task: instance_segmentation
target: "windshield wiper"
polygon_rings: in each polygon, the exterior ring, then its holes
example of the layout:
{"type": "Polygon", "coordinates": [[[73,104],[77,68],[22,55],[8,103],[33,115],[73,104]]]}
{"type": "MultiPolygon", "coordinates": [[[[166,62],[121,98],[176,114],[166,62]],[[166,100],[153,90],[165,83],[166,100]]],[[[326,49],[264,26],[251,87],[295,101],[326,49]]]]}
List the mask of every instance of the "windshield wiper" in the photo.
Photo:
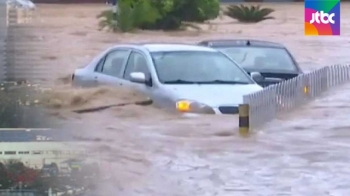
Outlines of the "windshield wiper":
{"type": "Polygon", "coordinates": [[[203,84],[249,84],[249,82],[239,81],[223,80],[213,80],[209,81],[201,81],[196,83],[203,84]]]}
{"type": "Polygon", "coordinates": [[[172,80],[162,82],[165,84],[198,84],[198,82],[194,81],[190,81],[178,79],[179,80],[172,80]]]}
{"type": "Polygon", "coordinates": [[[246,60],[248,53],[247,51],[245,54],[244,52],[244,55],[242,59],[239,63],[240,65],[242,63],[246,60]]]}

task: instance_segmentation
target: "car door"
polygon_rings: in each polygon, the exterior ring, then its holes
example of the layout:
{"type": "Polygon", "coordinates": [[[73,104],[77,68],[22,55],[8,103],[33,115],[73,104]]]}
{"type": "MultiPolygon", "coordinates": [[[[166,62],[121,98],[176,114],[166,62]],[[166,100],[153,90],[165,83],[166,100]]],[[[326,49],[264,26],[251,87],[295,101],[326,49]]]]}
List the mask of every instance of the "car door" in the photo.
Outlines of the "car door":
{"type": "Polygon", "coordinates": [[[103,58],[100,61],[97,65],[95,69],[94,80],[97,85],[122,85],[123,71],[130,55],[131,51],[132,50],[126,49],[117,49],[111,51],[103,58]]]}
{"type": "Polygon", "coordinates": [[[146,56],[140,52],[136,51],[132,51],[129,58],[124,71],[123,76],[124,81],[123,82],[124,85],[137,90],[138,91],[143,93],[150,97],[153,97],[153,86],[148,85],[139,83],[135,83],[130,81],[130,74],[133,72],[141,72],[145,74],[146,78],[152,80],[152,78],[147,60],[146,56]]]}

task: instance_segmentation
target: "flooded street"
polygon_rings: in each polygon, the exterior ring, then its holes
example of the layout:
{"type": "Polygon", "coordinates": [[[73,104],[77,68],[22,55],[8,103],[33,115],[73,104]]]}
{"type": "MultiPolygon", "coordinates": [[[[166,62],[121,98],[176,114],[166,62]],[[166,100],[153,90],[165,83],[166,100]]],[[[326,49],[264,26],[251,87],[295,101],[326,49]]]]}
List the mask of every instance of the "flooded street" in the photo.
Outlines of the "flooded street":
{"type": "MultiPolygon", "coordinates": [[[[349,159],[348,151],[350,146],[347,142],[350,138],[350,123],[349,118],[350,104],[347,99],[350,95],[350,85],[345,85],[333,90],[322,98],[287,116],[282,116],[248,138],[243,138],[237,135],[238,121],[237,115],[188,117],[167,113],[151,106],[135,106],[115,107],[99,112],[84,114],[76,114],[71,110],[101,103],[116,103],[125,102],[129,97],[122,93],[115,93],[109,89],[103,91],[96,89],[78,91],[67,85],[63,85],[72,71],[91,60],[97,53],[114,44],[124,42],[180,42],[193,43],[204,39],[225,38],[249,38],[269,40],[283,43],[290,49],[303,69],[307,71],[334,64],[350,63],[350,27],[349,12],[350,4],[342,3],[341,37],[305,37],[303,29],[303,4],[263,4],[276,9],[275,20],[267,21],[257,24],[242,25],[226,18],[211,21],[212,25],[201,25],[202,32],[151,32],[147,31],[125,34],[115,34],[98,31],[96,15],[107,6],[85,5],[38,5],[37,13],[30,24],[28,40],[32,40],[37,49],[25,52],[22,57],[32,56],[33,70],[50,73],[40,75],[39,83],[52,88],[54,103],[61,106],[50,111],[56,122],[54,126],[69,128],[77,134],[89,138],[98,138],[99,141],[88,146],[92,151],[98,149],[100,154],[97,159],[106,161],[105,174],[106,179],[95,195],[123,195],[182,196],[186,195],[205,196],[258,196],[284,196],[291,195],[295,196],[322,195],[342,196],[350,194],[350,189],[347,182],[350,178],[349,159]],[[82,100],[87,97],[97,101],[80,101],[77,106],[73,100],[82,100]]],[[[23,62],[19,67],[28,65],[23,62]]]]}
{"type": "MultiPolygon", "coordinates": [[[[350,188],[346,185],[350,175],[348,164],[350,158],[347,153],[350,147],[348,143],[350,122],[348,118],[349,107],[348,98],[350,94],[350,85],[344,85],[327,94],[288,118],[283,118],[275,121],[249,138],[239,137],[234,127],[235,117],[211,120],[219,123],[215,125],[207,123],[198,124],[195,128],[190,120],[176,121],[163,121],[159,123],[138,121],[137,125],[138,129],[130,129],[122,126],[129,123],[123,120],[118,127],[111,127],[105,131],[99,129],[95,129],[94,137],[98,137],[102,140],[114,139],[104,144],[96,144],[106,152],[99,159],[105,159],[112,163],[108,169],[110,179],[101,190],[106,195],[112,192],[127,195],[221,195],[249,195],[253,196],[260,195],[327,195],[342,196],[350,193],[350,188]]],[[[201,121],[209,122],[205,118],[201,121]]]]}

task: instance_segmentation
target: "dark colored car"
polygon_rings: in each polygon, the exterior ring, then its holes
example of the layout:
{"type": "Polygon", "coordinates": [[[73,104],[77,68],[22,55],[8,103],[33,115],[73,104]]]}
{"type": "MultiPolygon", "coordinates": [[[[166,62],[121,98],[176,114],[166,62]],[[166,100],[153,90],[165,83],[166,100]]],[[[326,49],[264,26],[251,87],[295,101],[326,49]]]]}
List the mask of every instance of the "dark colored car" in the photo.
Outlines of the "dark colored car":
{"type": "Polygon", "coordinates": [[[258,84],[264,87],[284,81],[295,77],[303,73],[301,69],[296,61],[287,48],[280,44],[272,42],[255,40],[232,39],[226,40],[222,40],[206,40],[198,43],[198,45],[211,47],[216,49],[226,54],[236,62],[244,69],[250,74],[255,73],[260,73],[262,77],[258,84]]]}

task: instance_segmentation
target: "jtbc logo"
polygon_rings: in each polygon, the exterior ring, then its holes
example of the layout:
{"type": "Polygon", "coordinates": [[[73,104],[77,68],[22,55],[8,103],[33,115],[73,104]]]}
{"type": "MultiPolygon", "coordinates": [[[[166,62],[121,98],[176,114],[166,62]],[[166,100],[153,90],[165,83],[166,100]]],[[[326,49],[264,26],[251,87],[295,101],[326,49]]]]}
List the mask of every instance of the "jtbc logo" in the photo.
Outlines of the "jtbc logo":
{"type": "Polygon", "coordinates": [[[324,24],[329,24],[327,23],[335,24],[335,23],[334,19],[333,21],[334,13],[331,14],[325,13],[322,11],[320,13],[318,12],[312,14],[312,18],[310,22],[312,24],[316,22],[316,23],[321,24],[319,23],[324,24]]]}

